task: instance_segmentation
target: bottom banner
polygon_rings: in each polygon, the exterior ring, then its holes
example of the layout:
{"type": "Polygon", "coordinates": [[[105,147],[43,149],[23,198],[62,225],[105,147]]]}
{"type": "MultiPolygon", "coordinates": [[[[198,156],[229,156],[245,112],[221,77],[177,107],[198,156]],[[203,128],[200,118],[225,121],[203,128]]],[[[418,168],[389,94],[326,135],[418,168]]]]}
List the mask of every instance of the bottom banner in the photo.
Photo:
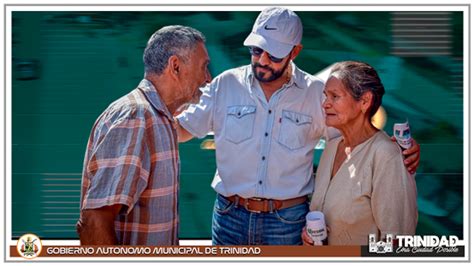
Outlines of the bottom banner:
{"type": "Polygon", "coordinates": [[[216,257],[214,256],[223,257],[464,257],[464,246],[459,246],[455,249],[449,248],[424,248],[410,249],[395,247],[389,250],[380,248],[371,250],[369,246],[43,246],[39,249],[10,246],[10,257],[23,257],[27,259],[33,259],[37,257],[70,257],[74,258],[83,257],[216,257]]]}
{"type": "Polygon", "coordinates": [[[361,250],[360,246],[260,246],[42,246],[41,250],[26,253],[15,246],[10,246],[10,256],[13,257],[62,257],[211,257],[215,256],[230,257],[357,257],[361,256],[361,250]]]}

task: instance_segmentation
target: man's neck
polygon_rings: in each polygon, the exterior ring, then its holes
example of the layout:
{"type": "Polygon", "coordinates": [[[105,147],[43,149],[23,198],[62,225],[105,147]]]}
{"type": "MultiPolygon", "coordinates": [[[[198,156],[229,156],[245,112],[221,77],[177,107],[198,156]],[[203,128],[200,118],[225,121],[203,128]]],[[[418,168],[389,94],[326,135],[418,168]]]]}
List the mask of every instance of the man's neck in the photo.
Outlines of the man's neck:
{"type": "Polygon", "coordinates": [[[183,105],[183,104],[178,98],[176,94],[177,90],[172,87],[174,83],[163,75],[159,76],[153,75],[146,75],[145,78],[151,82],[155,88],[161,99],[169,112],[173,115],[179,107],[183,105]]]}

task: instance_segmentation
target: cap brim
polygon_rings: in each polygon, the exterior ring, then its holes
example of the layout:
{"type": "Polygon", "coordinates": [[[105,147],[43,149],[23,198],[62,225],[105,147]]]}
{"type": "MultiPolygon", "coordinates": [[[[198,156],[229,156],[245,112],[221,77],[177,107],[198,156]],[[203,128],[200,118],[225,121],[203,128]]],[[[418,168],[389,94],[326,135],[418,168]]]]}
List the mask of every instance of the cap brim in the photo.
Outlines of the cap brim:
{"type": "Polygon", "coordinates": [[[249,35],[245,40],[243,44],[245,45],[243,46],[256,46],[264,50],[273,56],[279,58],[283,58],[287,56],[290,52],[294,46],[295,45],[282,43],[276,41],[269,38],[265,38],[260,35],[256,34],[252,32],[249,35]]]}

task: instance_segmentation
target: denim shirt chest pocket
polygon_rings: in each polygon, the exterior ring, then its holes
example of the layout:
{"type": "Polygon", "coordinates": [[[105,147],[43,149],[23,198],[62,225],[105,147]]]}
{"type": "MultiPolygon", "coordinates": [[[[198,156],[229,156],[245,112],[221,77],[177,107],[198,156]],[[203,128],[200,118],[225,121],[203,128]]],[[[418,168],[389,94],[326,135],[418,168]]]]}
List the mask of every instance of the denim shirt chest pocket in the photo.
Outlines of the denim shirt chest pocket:
{"type": "Polygon", "coordinates": [[[227,111],[225,123],[225,136],[226,140],[236,144],[240,143],[252,137],[255,119],[256,111],[256,106],[248,105],[240,105],[236,106],[231,106],[227,107],[227,111]]]}
{"type": "Polygon", "coordinates": [[[308,141],[308,136],[311,129],[312,121],[312,117],[307,115],[290,111],[284,110],[282,112],[281,123],[278,141],[280,144],[286,147],[291,150],[301,149],[308,141]]]}

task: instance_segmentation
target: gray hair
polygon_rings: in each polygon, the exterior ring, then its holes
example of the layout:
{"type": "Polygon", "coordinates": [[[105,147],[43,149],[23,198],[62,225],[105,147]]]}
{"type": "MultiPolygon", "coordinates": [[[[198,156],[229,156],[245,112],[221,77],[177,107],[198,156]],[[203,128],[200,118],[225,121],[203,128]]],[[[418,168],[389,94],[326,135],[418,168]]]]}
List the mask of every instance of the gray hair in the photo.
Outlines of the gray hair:
{"type": "Polygon", "coordinates": [[[144,51],[143,58],[145,73],[151,73],[160,75],[167,65],[169,57],[175,55],[186,62],[189,58],[190,52],[195,49],[197,44],[200,42],[205,42],[205,38],[203,34],[197,30],[189,27],[178,25],[173,25],[164,27],[156,31],[150,38],[144,51]]]}
{"type": "Polygon", "coordinates": [[[382,102],[382,96],[384,95],[385,91],[384,87],[375,69],[366,63],[354,61],[343,61],[337,63],[332,67],[330,75],[335,77],[341,81],[354,99],[358,101],[365,92],[369,91],[373,96],[371,105],[369,111],[369,119],[376,113],[382,102]]]}

